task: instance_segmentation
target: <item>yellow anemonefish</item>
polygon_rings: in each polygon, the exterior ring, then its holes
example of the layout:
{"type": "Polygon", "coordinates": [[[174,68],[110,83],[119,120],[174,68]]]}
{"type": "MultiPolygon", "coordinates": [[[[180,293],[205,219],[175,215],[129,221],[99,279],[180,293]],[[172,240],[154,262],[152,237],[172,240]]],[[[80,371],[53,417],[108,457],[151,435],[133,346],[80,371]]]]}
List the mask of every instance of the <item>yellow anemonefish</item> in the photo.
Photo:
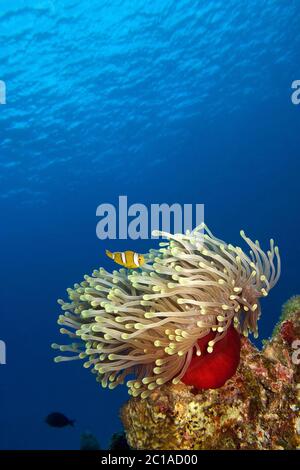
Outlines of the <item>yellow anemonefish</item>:
{"type": "Polygon", "coordinates": [[[136,269],[142,266],[145,262],[145,257],[142,255],[132,251],[118,252],[113,253],[108,250],[106,250],[106,255],[114,261],[114,262],[123,266],[130,269],[136,269]]]}

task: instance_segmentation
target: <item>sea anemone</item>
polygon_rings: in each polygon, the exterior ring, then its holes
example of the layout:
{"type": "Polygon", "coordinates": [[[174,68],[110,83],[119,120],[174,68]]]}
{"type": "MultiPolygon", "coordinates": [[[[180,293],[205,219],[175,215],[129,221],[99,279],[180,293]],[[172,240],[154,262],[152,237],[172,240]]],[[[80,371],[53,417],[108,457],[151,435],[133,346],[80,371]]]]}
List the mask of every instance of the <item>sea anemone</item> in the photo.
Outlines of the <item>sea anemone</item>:
{"type": "Polygon", "coordinates": [[[59,317],[58,323],[64,326],[60,331],[72,338],[81,339],[66,346],[52,345],[54,349],[75,353],[69,357],[61,356],[56,357],[56,362],[77,359],[85,359],[84,366],[92,368],[102,386],[113,389],[128,377],[129,394],[145,398],[156,388],[170,381],[177,383],[181,381],[200,389],[220,387],[234,374],[239,362],[240,334],[247,336],[250,331],[257,337],[257,321],[261,314],[259,298],[265,297],[278,280],[280,273],[280,259],[278,249],[271,239],[269,252],[265,253],[257,242],[252,242],[241,230],[241,236],[250,248],[249,256],[239,247],[218,240],[203,223],[190,233],[173,235],[163,232],[154,233],[169,241],[160,244],[159,250],[150,250],[146,264],[138,271],[121,270],[110,273],[102,268],[93,272],[92,276],[85,276],[84,281],[67,290],[70,302],[58,301],[65,313],[59,317]]]}

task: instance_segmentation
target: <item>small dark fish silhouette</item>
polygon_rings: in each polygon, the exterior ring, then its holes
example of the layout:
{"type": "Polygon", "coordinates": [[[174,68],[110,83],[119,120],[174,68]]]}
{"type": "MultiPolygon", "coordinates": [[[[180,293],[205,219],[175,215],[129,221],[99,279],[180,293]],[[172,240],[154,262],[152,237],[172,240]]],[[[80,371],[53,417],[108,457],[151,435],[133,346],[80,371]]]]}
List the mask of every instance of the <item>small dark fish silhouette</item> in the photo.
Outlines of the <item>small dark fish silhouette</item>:
{"type": "Polygon", "coordinates": [[[71,420],[68,418],[63,414],[59,412],[53,412],[48,415],[45,419],[45,421],[49,426],[54,427],[61,428],[70,425],[70,426],[74,426],[75,420],[71,420]]]}

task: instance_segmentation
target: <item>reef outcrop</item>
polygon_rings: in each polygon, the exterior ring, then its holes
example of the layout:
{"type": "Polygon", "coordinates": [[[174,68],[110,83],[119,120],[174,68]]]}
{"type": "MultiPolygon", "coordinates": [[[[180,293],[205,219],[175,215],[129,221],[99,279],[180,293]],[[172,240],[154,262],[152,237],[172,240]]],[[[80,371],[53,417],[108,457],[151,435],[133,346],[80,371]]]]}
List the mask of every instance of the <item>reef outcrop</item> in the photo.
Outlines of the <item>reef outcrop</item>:
{"type": "Polygon", "coordinates": [[[198,391],[181,383],[176,384],[168,383],[152,391],[147,398],[136,397],[129,400],[121,410],[121,416],[125,429],[128,443],[132,449],[158,449],[195,450],[234,449],[283,450],[300,449],[300,296],[291,298],[284,306],[282,316],[271,338],[265,341],[263,349],[259,350],[246,338],[242,338],[241,358],[237,373],[220,388],[198,391]]]}

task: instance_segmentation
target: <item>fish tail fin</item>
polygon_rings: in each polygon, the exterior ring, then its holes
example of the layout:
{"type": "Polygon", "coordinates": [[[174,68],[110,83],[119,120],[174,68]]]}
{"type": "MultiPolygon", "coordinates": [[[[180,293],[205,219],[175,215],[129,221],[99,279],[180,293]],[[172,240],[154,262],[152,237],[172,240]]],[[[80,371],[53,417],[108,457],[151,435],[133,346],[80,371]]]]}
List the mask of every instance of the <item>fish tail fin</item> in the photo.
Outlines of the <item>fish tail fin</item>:
{"type": "Polygon", "coordinates": [[[113,259],[113,255],[112,252],[111,252],[108,250],[106,250],[106,254],[109,258],[113,259]]]}

